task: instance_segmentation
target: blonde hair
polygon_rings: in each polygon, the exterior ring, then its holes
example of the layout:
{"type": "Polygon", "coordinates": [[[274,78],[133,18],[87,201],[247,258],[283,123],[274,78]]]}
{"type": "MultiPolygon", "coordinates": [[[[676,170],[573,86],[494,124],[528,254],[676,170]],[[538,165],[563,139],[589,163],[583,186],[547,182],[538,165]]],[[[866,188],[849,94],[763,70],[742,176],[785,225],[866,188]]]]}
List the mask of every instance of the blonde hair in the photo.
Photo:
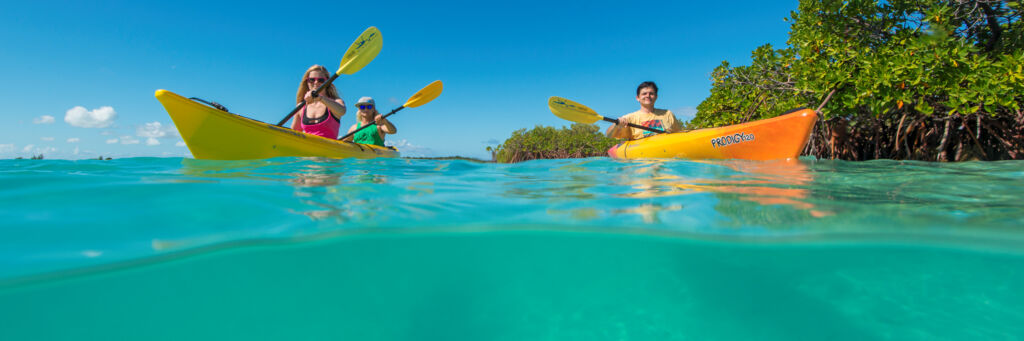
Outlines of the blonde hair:
{"type": "MultiPolygon", "coordinates": [[[[309,68],[306,71],[303,75],[297,92],[296,103],[299,103],[303,101],[306,93],[313,89],[310,89],[307,81],[310,73],[314,71],[319,71],[324,74],[324,76],[329,78],[332,74],[322,65],[314,65],[309,68]]],[[[333,83],[318,95],[323,95],[333,99],[339,98],[339,95],[333,83]]]]}

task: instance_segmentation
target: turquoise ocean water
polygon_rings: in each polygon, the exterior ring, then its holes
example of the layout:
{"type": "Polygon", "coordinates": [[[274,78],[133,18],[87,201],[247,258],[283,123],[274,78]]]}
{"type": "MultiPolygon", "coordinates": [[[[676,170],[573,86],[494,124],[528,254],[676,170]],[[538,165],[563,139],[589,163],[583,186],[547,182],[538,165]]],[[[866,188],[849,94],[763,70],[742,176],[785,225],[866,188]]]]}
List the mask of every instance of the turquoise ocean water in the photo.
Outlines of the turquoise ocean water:
{"type": "Polygon", "coordinates": [[[0,160],[0,340],[348,339],[353,340],[789,340],[796,339],[995,340],[1024,338],[1024,162],[925,163],[888,161],[700,162],[676,160],[617,161],[604,158],[533,161],[511,165],[423,159],[338,160],[298,158],[227,162],[172,158],[130,158],[106,161],[0,160]]]}

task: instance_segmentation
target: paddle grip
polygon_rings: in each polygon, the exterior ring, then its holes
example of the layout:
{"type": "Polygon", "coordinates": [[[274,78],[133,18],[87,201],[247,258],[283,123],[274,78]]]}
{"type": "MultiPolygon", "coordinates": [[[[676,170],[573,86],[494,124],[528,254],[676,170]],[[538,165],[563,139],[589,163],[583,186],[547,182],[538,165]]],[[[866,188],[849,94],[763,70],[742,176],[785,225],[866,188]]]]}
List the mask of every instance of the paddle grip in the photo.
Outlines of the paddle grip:
{"type": "MultiPolygon", "coordinates": [[[[652,132],[661,134],[666,132],[664,131],[648,127],[638,125],[631,123],[627,123],[628,126],[631,127],[649,131],[652,132]]],[[[609,122],[617,124],[620,122],[618,120],[607,117],[602,116],[602,119],[609,122]]]]}

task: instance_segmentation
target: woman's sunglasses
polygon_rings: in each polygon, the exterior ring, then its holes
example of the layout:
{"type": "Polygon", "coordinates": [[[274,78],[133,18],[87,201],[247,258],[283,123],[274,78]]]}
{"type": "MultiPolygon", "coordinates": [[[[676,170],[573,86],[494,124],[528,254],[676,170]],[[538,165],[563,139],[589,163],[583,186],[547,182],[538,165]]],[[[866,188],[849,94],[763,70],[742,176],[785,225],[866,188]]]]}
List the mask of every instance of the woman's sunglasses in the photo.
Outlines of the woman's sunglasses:
{"type": "Polygon", "coordinates": [[[358,109],[363,110],[369,110],[374,108],[374,106],[372,105],[358,105],[358,109]]]}
{"type": "Polygon", "coordinates": [[[312,83],[318,82],[320,83],[324,83],[326,80],[326,78],[309,78],[308,77],[307,82],[312,83]]]}

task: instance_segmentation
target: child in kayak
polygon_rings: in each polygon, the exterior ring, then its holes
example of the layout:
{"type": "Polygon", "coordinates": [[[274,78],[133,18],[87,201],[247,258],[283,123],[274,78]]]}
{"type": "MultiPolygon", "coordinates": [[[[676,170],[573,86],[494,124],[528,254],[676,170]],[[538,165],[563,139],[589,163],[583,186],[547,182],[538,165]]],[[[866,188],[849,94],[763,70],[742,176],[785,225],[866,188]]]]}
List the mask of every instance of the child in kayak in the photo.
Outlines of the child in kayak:
{"type": "Polygon", "coordinates": [[[363,144],[371,144],[380,146],[384,146],[384,138],[386,134],[395,134],[397,130],[394,125],[380,114],[375,107],[375,101],[370,97],[361,97],[356,105],[358,109],[357,114],[357,123],[351,126],[348,132],[350,134],[355,131],[359,131],[343,140],[363,144]],[[360,130],[363,126],[371,126],[360,130]]]}
{"type": "Polygon", "coordinates": [[[606,132],[608,137],[615,138],[634,140],[647,137],[656,133],[627,126],[629,122],[637,125],[664,130],[669,133],[682,131],[682,125],[670,110],[662,109],[655,109],[654,105],[657,98],[658,89],[655,82],[647,81],[640,84],[637,88],[637,94],[636,98],[641,106],[641,110],[624,115],[618,119],[618,123],[608,128],[606,132]]]}
{"type": "Polygon", "coordinates": [[[297,92],[296,103],[301,103],[304,99],[306,104],[293,118],[292,129],[336,140],[340,127],[340,117],[346,113],[346,105],[339,95],[333,83],[321,91],[316,97],[312,97],[312,91],[327,81],[330,74],[324,66],[314,65],[307,70],[303,76],[297,92]]]}

